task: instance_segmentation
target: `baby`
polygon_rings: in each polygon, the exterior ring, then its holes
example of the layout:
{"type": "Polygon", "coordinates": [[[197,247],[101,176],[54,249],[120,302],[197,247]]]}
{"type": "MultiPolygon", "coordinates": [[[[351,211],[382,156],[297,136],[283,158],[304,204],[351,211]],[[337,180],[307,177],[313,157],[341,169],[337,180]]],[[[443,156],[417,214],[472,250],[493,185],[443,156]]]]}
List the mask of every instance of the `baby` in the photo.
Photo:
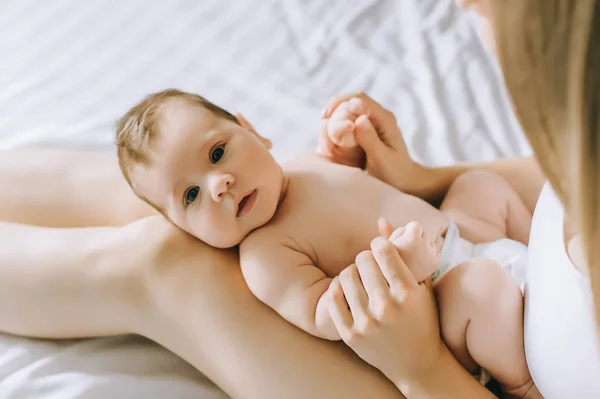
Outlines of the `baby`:
{"type": "MultiPolygon", "coordinates": [[[[419,198],[403,193],[359,169],[331,163],[316,155],[304,155],[280,167],[269,152],[270,142],[259,135],[243,117],[233,115],[197,95],[169,89],[149,96],[129,111],[119,122],[116,137],[119,161],[123,174],[137,195],[150,204],[181,229],[214,247],[223,248],[239,246],[241,267],[247,283],[254,294],[291,323],[316,336],[332,340],[341,339],[328,313],[326,293],[332,279],[354,261],[356,255],[367,248],[378,232],[377,220],[382,217],[394,226],[406,226],[394,243],[417,280],[422,281],[433,275],[440,312],[442,337],[458,360],[473,374],[486,370],[503,385],[506,391],[515,393],[530,380],[523,347],[523,302],[519,276],[510,277],[525,262],[531,216],[512,188],[498,176],[483,172],[469,172],[456,179],[439,210],[419,198]]],[[[336,109],[331,119],[333,137],[347,136],[348,129],[364,120],[364,104],[354,99],[336,109]]],[[[346,144],[353,145],[351,138],[345,137],[346,144]]]]}

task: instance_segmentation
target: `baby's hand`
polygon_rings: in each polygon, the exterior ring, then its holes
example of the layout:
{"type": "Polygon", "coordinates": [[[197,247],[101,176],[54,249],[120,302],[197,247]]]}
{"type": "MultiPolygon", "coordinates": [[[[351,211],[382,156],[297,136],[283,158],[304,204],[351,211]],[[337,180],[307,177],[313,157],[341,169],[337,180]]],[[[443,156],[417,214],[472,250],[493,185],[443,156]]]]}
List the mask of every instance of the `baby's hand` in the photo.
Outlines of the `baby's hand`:
{"type": "Polygon", "coordinates": [[[420,223],[416,222],[410,222],[406,226],[395,229],[384,219],[380,219],[378,222],[379,231],[382,236],[389,239],[397,249],[401,257],[417,281],[421,282],[429,278],[439,265],[439,253],[434,242],[430,240],[420,223]]]}
{"type": "Polygon", "coordinates": [[[327,125],[327,130],[329,138],[334,144],[340,147],[347,148],[356,147],[357,143],[355,137],[355,122],[357,118],[366,113],[366,110],[362,100],[355,97],[341,103],[333,111],[327,125]]]}

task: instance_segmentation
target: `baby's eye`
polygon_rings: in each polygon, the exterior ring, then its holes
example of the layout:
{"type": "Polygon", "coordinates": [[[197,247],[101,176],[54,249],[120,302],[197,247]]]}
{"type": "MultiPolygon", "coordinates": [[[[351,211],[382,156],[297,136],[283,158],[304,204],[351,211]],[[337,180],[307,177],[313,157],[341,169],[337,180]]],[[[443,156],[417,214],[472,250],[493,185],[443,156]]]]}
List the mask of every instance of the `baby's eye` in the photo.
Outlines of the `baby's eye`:
{"type": "Polygon", "coordinates": [[[210,162],[214,164],[218,163],[222,158],[224,154],[225,144],[222,144],[215,147],[211,150],[210,157],[210,162]]]}
{"type": "Polygon", "coordinates": [[[198,186],[194,186],[189,188],[188,189],[184,195],[184,200],[186,205],[188,205],[192,203],[196,200],[199,193],[199,188],[198,186]]]}

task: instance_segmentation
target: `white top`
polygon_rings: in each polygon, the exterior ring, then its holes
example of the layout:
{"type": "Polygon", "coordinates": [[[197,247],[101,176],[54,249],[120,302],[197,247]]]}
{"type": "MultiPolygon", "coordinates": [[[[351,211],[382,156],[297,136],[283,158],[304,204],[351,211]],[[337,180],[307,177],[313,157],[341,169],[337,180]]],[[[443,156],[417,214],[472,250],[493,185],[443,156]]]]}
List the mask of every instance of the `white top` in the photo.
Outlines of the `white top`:
{"type": "Polygon", "coordinates": [[[551,187],[548,183],[540,195],[533,219],[529,246],[530,260],[526,275],[525,298],[525,348],[529,367],[533,379],[543,396],[547,399],[559,398],[572,398],[585,399],[600,398],[600,353],[598,341],[596,337],[596,327],[589,279],[578,271],[572,264],[566,251],[563,237],[564,211],[562,206],[551,187]]]}

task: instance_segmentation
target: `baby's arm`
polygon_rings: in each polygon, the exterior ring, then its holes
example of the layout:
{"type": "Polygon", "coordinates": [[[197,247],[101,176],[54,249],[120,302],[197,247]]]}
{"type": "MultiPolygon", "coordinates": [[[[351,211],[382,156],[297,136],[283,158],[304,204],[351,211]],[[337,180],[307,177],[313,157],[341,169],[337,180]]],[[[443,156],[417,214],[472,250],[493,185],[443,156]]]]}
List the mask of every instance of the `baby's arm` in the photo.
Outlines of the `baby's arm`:
{"type": "Polygon", "coordinates": [[[292,239],[277,237],[270,234],[264,234],[259,231],[250,236],[243,241],[240,247],[240,259],[243,275],[249,287],[256,297],[279,313],[282,317],[298,327],[313,335],[330,340],[339,340],[340,337],[329,315],[326,293],[332,280],[323,271],[316,267],[310,257],[301,251],[292,239]]]}

